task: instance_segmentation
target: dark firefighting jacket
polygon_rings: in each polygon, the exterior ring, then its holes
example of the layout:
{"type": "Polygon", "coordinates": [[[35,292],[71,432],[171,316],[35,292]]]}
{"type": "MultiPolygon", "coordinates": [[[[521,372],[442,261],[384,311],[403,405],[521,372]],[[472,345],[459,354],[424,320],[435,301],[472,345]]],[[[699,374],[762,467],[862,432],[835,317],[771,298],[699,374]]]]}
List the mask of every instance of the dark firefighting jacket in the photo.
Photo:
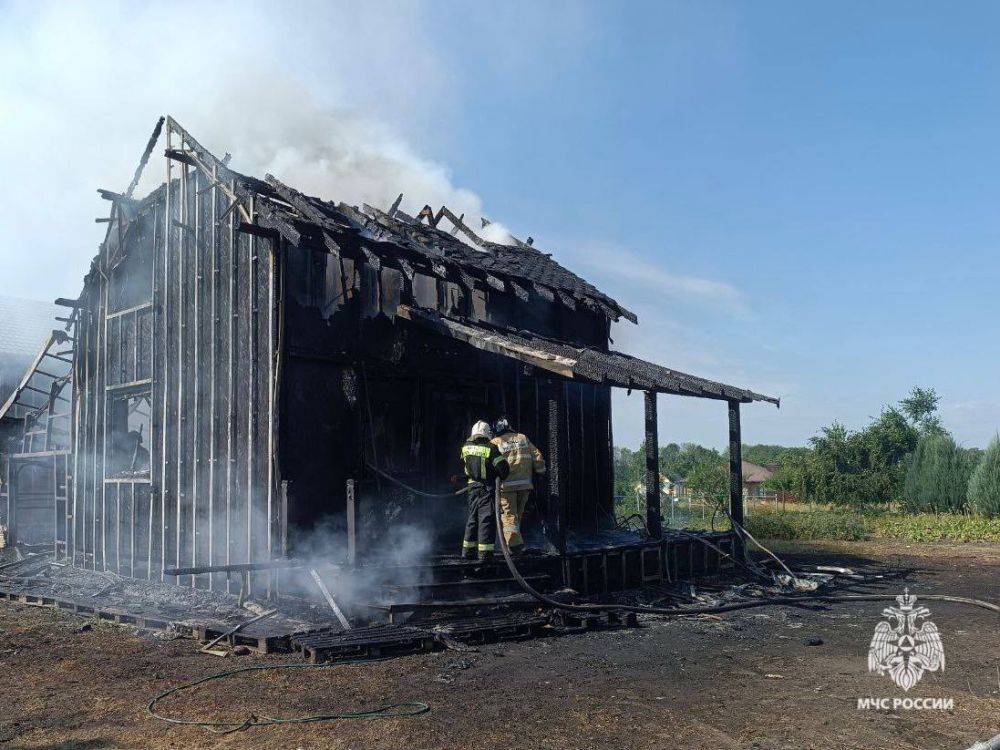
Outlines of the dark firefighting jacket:
{"type": "Polygon", "coordinates": [[[509,475],[509,465],[506,459],[496,446],[485,438],[469,439],[462,447],[461,456],[464,472],[470,483],[481,483],[491,487],[497,478],[503,480],[509,475]]]}

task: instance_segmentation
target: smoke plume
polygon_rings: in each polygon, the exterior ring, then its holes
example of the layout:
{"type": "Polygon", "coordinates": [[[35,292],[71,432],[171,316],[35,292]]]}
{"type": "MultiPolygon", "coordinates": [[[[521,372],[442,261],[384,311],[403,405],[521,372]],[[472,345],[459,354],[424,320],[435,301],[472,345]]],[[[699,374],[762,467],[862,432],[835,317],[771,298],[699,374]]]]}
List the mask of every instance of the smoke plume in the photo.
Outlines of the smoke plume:
{"type": "MultiPolygon", "coordinates": [[[[96,187],[121,191],[127,185],[152,126],[159,114],[170,114],[216,154],[232,153],[234,169],[258,176],[270,172],[307,193],[356,205],[365,202],[385,208],[402,192],[404,211],[445,204],[478,229],[484,201],[473,191],[457,184],[442,161],[422,156],[410,143],[420,140],[444,149],[462,75],[443,59],[426,6],[420,3],[367,4],[301,3],[279,11],[272,5],[255,2],[202,4],[184,1],[137,6],[108,1],[83,5],[13,2],[0,11],[0,157],[5,177],[0,199],[7,210],[0,232],[5,285],[9,293],[44,299],[75,293],[105,229],[93,219],[107,214],[107,205],[96,197],[96,187]],[[32,247],[30,256],[22,251],[29,237],[32,247]]],[[[152,159],[137,193],[142,195],[164,179],[162,158],[152,159]]],[[[494,226],[490,237],[504,239],[503,227],[494,226]]]]}

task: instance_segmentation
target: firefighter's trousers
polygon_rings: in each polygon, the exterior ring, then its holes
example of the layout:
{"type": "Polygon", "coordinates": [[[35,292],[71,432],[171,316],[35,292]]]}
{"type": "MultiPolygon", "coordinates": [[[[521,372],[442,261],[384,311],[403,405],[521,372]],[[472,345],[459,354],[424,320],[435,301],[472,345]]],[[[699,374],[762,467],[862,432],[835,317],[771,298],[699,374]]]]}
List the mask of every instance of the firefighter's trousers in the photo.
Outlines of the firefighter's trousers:
{"type": "Polygon", "coordinates": [[[530,494],[531,490],[507,490],[501,489],[500,507],[504,536],[508,545],[512,549],[523,545],[524,541],[520,532],[520,525],[530,494]]]}
{"type": "Polygon", "coordinates": [[[474,550],[480,559],[492,556],[495,549],[496,529],[493,488],[483,483],[475,483],[467,493],[468,513],[463,543],[463,554],[470,557],[474,550]]]}

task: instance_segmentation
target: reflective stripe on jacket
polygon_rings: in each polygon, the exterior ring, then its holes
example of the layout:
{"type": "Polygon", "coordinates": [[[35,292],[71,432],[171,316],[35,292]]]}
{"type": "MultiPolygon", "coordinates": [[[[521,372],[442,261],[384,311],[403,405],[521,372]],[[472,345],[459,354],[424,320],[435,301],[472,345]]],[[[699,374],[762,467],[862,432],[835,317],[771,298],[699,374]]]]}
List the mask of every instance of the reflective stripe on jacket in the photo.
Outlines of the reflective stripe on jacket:
{"type": "Polygon", "coordinates": [[[528,490],[533,488],[532,478],[534,474],[544,474],[546,470],[546,464],[540,451],[524,434],[513,432],[508,432],[494,438],[492,442],[506,458],[510,468],[509,474],[503,482],[503,489],[510,490],[528,490]]]}
{"type": "Polygon", "coordinates": [[[494,445],[484,438],[479,438],[465,442],[461,450],[461,457],[464,471],[470,482],[479,482],[490,484],[498,477],[503,480],[508,475],[509,467],[507,460],[494,445]]]}

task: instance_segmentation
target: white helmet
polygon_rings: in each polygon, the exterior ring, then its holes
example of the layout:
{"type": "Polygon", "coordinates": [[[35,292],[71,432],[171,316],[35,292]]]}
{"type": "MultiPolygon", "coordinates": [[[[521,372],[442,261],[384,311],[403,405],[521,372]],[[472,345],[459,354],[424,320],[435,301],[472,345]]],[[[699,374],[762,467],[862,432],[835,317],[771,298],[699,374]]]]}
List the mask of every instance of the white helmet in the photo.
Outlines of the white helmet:
{"type": "Polygon", "coordinates": [[[482,420],[475,423],[472,428],[470,435],[470,440],[479,437],[489,439],[493,437],[493,434],[490,425],[485,421],[482,420]]]}

